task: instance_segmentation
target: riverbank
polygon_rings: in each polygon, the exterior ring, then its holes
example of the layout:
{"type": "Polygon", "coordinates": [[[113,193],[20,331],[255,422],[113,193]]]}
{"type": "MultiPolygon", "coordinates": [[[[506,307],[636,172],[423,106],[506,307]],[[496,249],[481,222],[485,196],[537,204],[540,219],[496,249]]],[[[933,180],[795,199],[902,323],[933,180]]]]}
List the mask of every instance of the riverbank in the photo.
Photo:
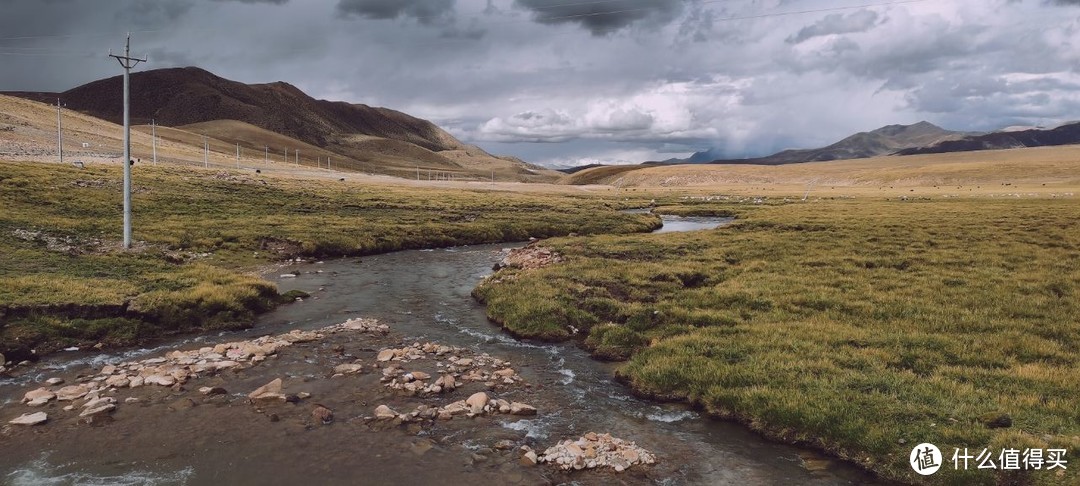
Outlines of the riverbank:
{"type": "Polygon", "coordinates": [[[121,169],[115,165],[94,165],[81,169],[53,164],[0,162],[0,252],[6,256],[0,262],[0,355],[14,364],[69,347],[113,347],[143,343],[178,333],[250,327],[256,315],[284,301],[272,285],[253,274],[254,269],[285,260],[367,255],[397,250],[525,240],[559,235],[650,231],[660,224],[655,216],[618,214],[619,209],[644,203],[634,198],[615,200],[598,195],[572,192],[519,194],[482,189],[451,189],[262,174],[254,170],[222,171],[197,168],[139,165],[133,175],[133,251],[119,249],[121,219],[121,169]]]}
{"type": "MultiPolygon", "coordinates": [[[[476,296],[487,304],[489,315],[517,335],[578,340],[600,358],[628,359],[617,375],[644,396],[685,401],[720,417],[734,419],[775,438],[817,447],[890,479],[921,483],[907,462],[913,445],[929,441],[950,455],[958,447],[976,451],[1030,448],[1080,450],[1080,373],[1080,312],[1075,297],[1080,288],[1080,203],[1074,199],[927,199],[919,200],[844,199],[774,204],[700,202],[681,213],[737,215],[739,220],[728,228],[691,233],[553,239],[543,243],[564,261],[532,271],[504,270],[477,288],[476,296]]],[[[974,469],[955,471],[950,462],[933,477],[934,482],[976,484],[1016,481],[1043,484],[1072,484],[1078,479],[1071,470],[1000,473],[974,469]]]]}

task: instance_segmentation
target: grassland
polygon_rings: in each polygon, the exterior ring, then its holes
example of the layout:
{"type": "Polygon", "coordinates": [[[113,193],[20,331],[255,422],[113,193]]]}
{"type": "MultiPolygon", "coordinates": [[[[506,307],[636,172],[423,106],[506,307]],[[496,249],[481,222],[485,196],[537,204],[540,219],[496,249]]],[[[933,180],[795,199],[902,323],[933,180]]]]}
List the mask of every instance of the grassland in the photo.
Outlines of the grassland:
{"type": "Polygon", "coordinates": [[[126,253],[118,248],[121,226],[121,175],[119,166],[94,164],[84,169],[49,164],[5,162],[0,163],[0,314],[0,352],[13,361],[72,345],[124,345],[155,338],[164,334],[249,326],[257,313],[273,307],[279,300],[275,287],[252,273],[258,267],[293,257],[321,258],[466,244],[513,241],[570,234],[647,231],[660,224],[656,217],[622,214],[615,210],[641,201],[610,202],[587,194],[532,194],[362,183],[335,180],[274,177],[249,171],[230,172],[139,164],[133,169],[134,249],[126,253]]]}
{"type": "Polygon", "coordinates": [[[564,263],[528,272],[503,270],[473,293],[488,305],[489,315],[516,334],[552,340],[577,339],[599,357],[626,361],[617,373],[636,390],[649,396],[690,402],[716,415],[738,420],[768,435],[825,449],[894,480],[935,484],[1080,483],[1075,469],[1012,475],[982,471],[953,471],[950,458],[954,448],[999,451],[1004,448],[1065,448],[1075,463],[1080,444],[1080,203],[1074,199],[936,198],[925,200],[845,199],[769,204],[702,203],[659,208],[686,214],[736,214],[740,220],[730,227],[705,232],[553,239],[545,243],[567,257],[564,263]],[[917,477],[906,462],[913,445],[932,442],[945,451],[947,465],[932,478],[917,477]],[[1012,427],[993,428],[1008,416],[1012,427]]]}

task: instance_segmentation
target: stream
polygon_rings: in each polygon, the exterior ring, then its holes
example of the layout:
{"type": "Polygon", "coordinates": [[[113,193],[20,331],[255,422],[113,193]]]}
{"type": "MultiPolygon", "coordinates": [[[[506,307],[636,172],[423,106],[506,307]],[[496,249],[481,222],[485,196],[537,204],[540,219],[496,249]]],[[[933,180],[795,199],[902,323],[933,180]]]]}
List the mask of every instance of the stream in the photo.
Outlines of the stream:
{"type": "MultiPolygon", "coordinates": [[[[176,484],[466,484],[484,481],[494,484],[738,484],[875,484],[873,478],[860,470],[807,449],[772,443],[736,424],[710,419],[684,406],[638,399],[612,378],[616,364],[597,362],[572,344],[542,344],[514,340],[492,324],[469,293],[512,245],[482,245],[434,250],[406,251],[369,257],[290,265],[286,270],[299,272],[296,278],[278,278],[285,269],[265,277],[278,283],[281,293],[299,288],[312,296],[263,315],[251,331],[186,338],[152,349],[110,354],[64,353],[42,361],[29,373],[0,381],[0,420],[27,411],[17,400],[38,381],[124,360],[162,355],[170,349],[189,349],[297,329],[313,330],[358,317],[373,317],[390,326],[392,335],[375,342],[358,339],[334,344],[336,351],[371,357],[381,347],[399,343],[432,342],[461,347],[510,361],[531,388],[505,392],[540,409],[536,417],[495,416],[435,423],[432,427],[377,427],[358,418],[380,402],[403,408],[409,399],[380,389],[375,375],[362,375],[350,382],[319,379],[335,362],[329,343],[288,352],[234,376],[199,379],[240,392],[214,402],[171,390],[147,392],[140,403],[118,409],[112,422],[99,427],[63,422],[5,433],[0,439],[0,483],[17,485],[176,484]],[[563,439],[578,437],[590,431],[611,433],[656,453],[656,465],[635,467],[621,475],[608,471],[561,472],[547,465],[525,466],[518,462],[519,453],[493,451],[491,444],[503,439],[533,446],[539,452],[563,439]],[[310,388],[313,398],[335,410],[339,420],[329,426],[312,426],[299,406],[268,414],[243,403],[246,393],[278,375],[310,388]]],[[[671,223],[692,223],[691,229],[723,225],[726,221],[682,218],[671,223]]]]}

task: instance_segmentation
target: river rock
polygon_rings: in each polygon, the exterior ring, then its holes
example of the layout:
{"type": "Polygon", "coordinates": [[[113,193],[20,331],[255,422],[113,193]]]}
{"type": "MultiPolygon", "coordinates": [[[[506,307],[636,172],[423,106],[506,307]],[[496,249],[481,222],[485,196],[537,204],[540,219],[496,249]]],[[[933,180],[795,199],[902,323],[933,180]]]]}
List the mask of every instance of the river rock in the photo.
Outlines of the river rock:
{"type": "Polygon", "coordinates": [[[430,374],[420,371],[414,371],[409,373],[414,380],[422,381],[430,379],[430,374]]]}
{"type": "Polygon", "coordinates": [[[26,393],[21,401],[32,407],[41,406],[46,404],[52,399],[56,398],[56,394],[46,388],[40,388],[26,393]]]}
{"type": "Polygon", "coordinates": [[[574,469],[589,469],[599,467],[609,467],[620,473],[636,464],[651,464],[655,463],[655,457],[649,452],[639,447],[634,443],[615,438],[607,434],[597,434],[591,432],[576,440],[564,440],[557,445],[549,448],[539,457],[539,462],[553,463],[558,467],[565,470],[574,469]]]}
{"type": "Polygon", "coordinates": [[[529,416],[537,414],[537,409],[533,406],[518,402],[512,402],[510,405],[510,412],[512,415],[529,416]]]}
{"type": "Polygon", "coordinates": [[[45,381],[46,384],[52,386],[56,386],[64,383],[65,381],[64,379],[57,377],[52,377],[54,378],[50,378],[45,381]]]}
{"type": "Polygon", "coordinates": [[[221,387],[209,387],[206,386],[198,388],[200,393],[205,396],[224,395],[228,393],[227,390],[221,387]]]}
{"type": "Polygon", "coordinates": [[[23,425],[30,426],[42,424],[47,421],[48,417],[45,412],[37,412],[35,413],[26,413],[10,421],[9,424],[16,425],[23,425]]]}
{"type": "Polygon", "coordinates": [[[471,413],[476,414],[483,414],[484,408],[487,404],[489,399],[487,394],[483,392],[477,392],[469,397],[466,401],[466,403],[471,409],[471,413]]]}
{"type": "Polygon", "coordinates": [[[115,373],[117,369],[117,367],[113,365],[107,365],[102,368],[100,374],[105,375],[110,375],[115,373]]]}
{"type": "Polygon", "coordinates": [[[56,398],[60,401],[72,401],[80,398],[84,396],[89,392],[89,388],[85,385],[82,384],[78,385],[72,385],[64,387],[56,391],[56,398]]]}
{"type": "Polygon", "coordinates": [[[123,388],[129,386],[131,380],[125,375],[116,375],[110,376],[105,380],[105,384],[110,387],[123,388]]]}
{"type": "Polygon", "coordinates": [[[333,411],[325,406],[319,405],[315,405],[312,411],[312,416],[317,422],[321,422],[323,424],[328,424],[332,422],[334,418],[333,411]]]}
{"type": "Polygon", "coordinates": [[[344,364],[338,365],[334,368],[334,373],[349,374],[361,373],[363,369],[363,365],[358,363],[348,363],[344,364]]]}
{"type": "Polygon", "coordinates": [[[538,458],[537,454],[533,451],[528,451],[521,457],[520,464],[527,466],[535,466],[538,462],[538,458]]]}
{"type": "Polygon", "coordinates": [[[81,417],[92,417],[101,415],[109,413],[115,410],[116,406],[111,403],[105,403],[93,408],[88,408],[78,415],[81,417]]]}
{"type": "Polygon", "coordinates": [[[390,420],[395,418],[399,415],[386,405],[379,405],[375,410],[375,417],[380,420],[390,420]]]}
{"type": "Polygon", "coordinates": [[[173,376],[164,374],[152,374],[152,375],[145,377],[143,383],[147,385],[173,386],[177,380],[173,376]]]}
{"type": "Polygon", "coordinates": [[[434,384],[446,390],[452,390],[457,387],[456,380],[453,375],[447,374],[443,374],[434,384]]]}
{"type": "Polygon", "coordinates": [[[111,397],[103,397],[99,398],[96,398],[89,400],[81,406],[85,410],[90,410],[104,407],[106,405],[113,404],[117,403],[115,399],[111,397]]]}
{"type": "Polygon", "coordinates": [[[397,350],[391,349],[384,349],[379,352],[376,359],[380,362],[386,362],[392,360],[395,356],[395,351],[397,350]]]}
{"type": "Polygon", "coordinates": [[[256,400],[283,400],[286,398],[282,391],[283,389],[283,383],[281,378],[277,378],[248,394],[249,399],[256,400]]]}

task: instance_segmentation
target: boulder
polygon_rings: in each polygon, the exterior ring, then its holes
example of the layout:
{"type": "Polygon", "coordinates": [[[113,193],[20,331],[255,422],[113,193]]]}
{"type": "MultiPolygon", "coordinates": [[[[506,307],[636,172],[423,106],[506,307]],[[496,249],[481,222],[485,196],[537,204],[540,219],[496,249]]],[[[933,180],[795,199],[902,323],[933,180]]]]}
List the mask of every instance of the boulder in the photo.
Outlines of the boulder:
{"type": "Polygon", "coordinates": [[[22,402],[32,407],[41,406],[46,404],[52,399],[56,398],[56,394],[46,388],[39,388],[39,389],[28,392],[23,397],[22,402]]]}
{"type": "Polygon", "coordinates": [[[176,379],[172,375],[166,374],[152,374],[152,375],[145,377],[142,384],[149,385],[172,386],[176,383],[176,379]]]}
{"type": "Polygon", "coordinates": [[[89,392],[89,388],[85,385],[79,384],[81,385],[72,385],[64,387],[56,391],[56,398],[60,401],[72,401],[84,396],[89,392]]]}
{"type": "Polygon", "coordinates": [[[443,389],[451,390],[456,388],[456,380],[453,375],[444,374],[433,384],[439,386],[443,389]]]}
{"type": "Polygon", "coordinates": [[[521,458],[520,463],[526,466],[535,466],[538,462],[538,457],[535,452],[530,450],[525,453],[521,458]]]}
{"type": "Polygon", "coordinates": [[[466,400],[466,404],[471,408],[471,413],[478,414],[483,414],[484,408],[487,404],[489,399],[487,394],[483,392],[477,392],[471,396],[466,400]]]}
{"type": "Polygon", "coordinates": [[[397,350],[391,349],[384,349],[379,352],[376,359],[380,362],[386,362],[392,360],[395,356],[395,351],[397,350]]]}
{"type": "Polygon", "coordinates": [[[35,413],[26,413],[10,421],[9,424],[16,425],[24,425],[31,426],[41,424],[47,421],[48,417],[45,412],[37,412],[35,413]]]}
{"type": "Polygon", "coordinates": [[[224,395],[228,393],[224,388],[220,387],[202,387],[198,390],[202,395],[209,396],[220,395],[224,395]]]}
{"type": "Polygon", "coordinates": [[[430,379],[430,374],[420,371],[414,371],[410,373],[413,379],[416,380],[421,381],[430,379]]]}
{"type": "Polygon", "coordinates": [[[282,395],[283,386],[283,382],[281,378],[277,378],[251,392],[248,396],[251,399],[256,399],[264,395],[271,394],[282,395]]]}
{"type": "Polygon", "coordinates": [[[328,424],[332,422],[334,418],[333,411],[326,407],[321,405],[315,405],[312,411],[312,416],[317,422],[321,422],[323,424],[328,424]]]}
{"type": "Polygon", "coordinates": [[[127,376],[120,374],[122,375],[116,375],[110,376],[105,380],[105,384],[111,387],[122,388],[126,387],[130,384],[130,380],[127,376]]]}
{"type": "Polygon", "coordinates": [[[111,403],[105,403],[93,408],[88,408],[78,415],[81,417],[92,417],[107,414],[112,412],[117,407],[111,403]]]}
{"type": "Polygon", "coordinates": [[[353,363],[344,364],[338,365],[334,368],[334,373],[349,374],[353,374],[362,372],[363,368],[363,364],[353,363]]]}
{"type": "Polygon", "coordinates": [[[518,402],[512,402],[510,405],[510,413],[513,415],[529,416],[537,414],[537,409],[533,406],[518,402]]]}
{"type": "Polygon", "coordinates": [[[375,410],[375,417],[380,420],[390,420],[395,418],[399,415],[387,406],[385,405],[379,405],[375,410]]]}

